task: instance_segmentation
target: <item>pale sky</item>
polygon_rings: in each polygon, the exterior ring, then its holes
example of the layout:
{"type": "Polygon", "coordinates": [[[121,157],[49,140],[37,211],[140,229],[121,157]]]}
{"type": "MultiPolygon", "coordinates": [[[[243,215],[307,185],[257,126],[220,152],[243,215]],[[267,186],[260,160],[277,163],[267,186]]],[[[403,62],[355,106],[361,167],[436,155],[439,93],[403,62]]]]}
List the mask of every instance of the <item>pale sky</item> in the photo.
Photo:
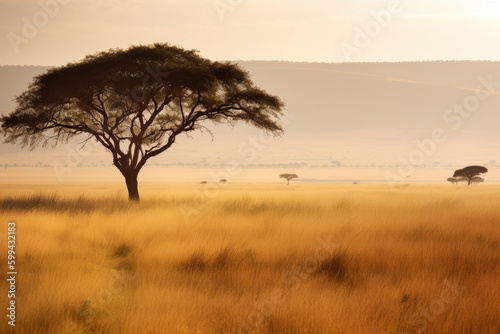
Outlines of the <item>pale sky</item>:
{"type": "Polygon", "coordinates": [[[131,45],[165,42],[200,51],[202,56],[219,60],[282,60],[315,62],[449,60],[500,60],[500,0],[271,0],[12,0],[0,0],[0,65],[59,65],[82,59],[85,55],[113,48],[127,48],[131,45]]]}

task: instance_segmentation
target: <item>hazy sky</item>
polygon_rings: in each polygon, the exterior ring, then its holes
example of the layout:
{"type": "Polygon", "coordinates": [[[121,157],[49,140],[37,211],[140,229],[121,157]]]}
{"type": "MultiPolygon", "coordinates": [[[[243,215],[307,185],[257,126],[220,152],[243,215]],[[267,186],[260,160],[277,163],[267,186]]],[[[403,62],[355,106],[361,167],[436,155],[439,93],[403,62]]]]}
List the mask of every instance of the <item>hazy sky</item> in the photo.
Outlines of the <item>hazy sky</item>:
{"type": "Polygon", "coordinates": [[[214,59],[241,60],[286,60],[315,62],[433,60],[471,59],[476,60],[500,60],[500,0],[242,0],[8,0],[0,0],[0,65],[59,65],[80,59],[87,54],[118,47],[126,48],[132,44],[147,44],[157,42],[167,42],[187,48],[200,50],[202,55],[214,59]]]}

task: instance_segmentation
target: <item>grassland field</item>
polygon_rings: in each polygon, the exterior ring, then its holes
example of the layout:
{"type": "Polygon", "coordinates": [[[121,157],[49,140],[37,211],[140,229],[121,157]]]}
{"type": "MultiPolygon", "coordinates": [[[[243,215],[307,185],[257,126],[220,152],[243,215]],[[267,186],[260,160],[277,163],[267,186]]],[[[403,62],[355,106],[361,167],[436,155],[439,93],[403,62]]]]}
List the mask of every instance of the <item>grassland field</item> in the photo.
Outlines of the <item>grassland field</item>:
{"type": "MultiPolygon", "coordinates": [[[[7,222],[16,221],[16,261],[18,273],[16,295],[16,328],[9,326],[3,313],[0,333],[34,334],[115,333],[131,334],[144,333],[287,333],[397,333],[500,333],[500,185],[401,185],[391,188],[384,184],[336,185],[279,184],[274,185],[230,184],[211,187],[193,184],[141,184],[142,203],[128,204],[123,184],[68,184],[58,185],[2,184],[0,194],[0,219],[2,223],[0,261],[4,275],[7,271],[7,222]]],[[[5,282],[0,285],[2,308],[6,315],[8,286],[5,282]]]]}

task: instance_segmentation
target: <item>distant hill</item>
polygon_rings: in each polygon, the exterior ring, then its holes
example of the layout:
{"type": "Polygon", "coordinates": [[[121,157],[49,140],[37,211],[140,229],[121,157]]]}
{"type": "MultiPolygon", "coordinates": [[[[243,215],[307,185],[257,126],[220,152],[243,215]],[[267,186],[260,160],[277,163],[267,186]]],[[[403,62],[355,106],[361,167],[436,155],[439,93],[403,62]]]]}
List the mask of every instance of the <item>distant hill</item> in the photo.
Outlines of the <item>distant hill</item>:
{"type": "MultiPolygon", "coordinates": [[[[468,96],[474,96],[474,91],[481,82],[480,77],[500,82],[500,62],[460,61],[444,62],[362,63],[344,63],[338,64],[312,63],[272,62],[239,62],[251,75],[256,84],[271,93],[279,96],[286,102],[288,113],[294,116],[285,127],[285,136],[260,150],[258,158],[250,163],[289,163],[304,162],[321,165],[336,160],[344,164],[383,165],[399,164],[400,156],[408,156],[415,148],[414,141],[429,138],[433,129],[441,128],[447,131],[448,138],[427,161],[429,165],[472,162],[477,163],[493,160],[499,161],[500,84],[495,86],[496,90],[487,100],[481,102],[479,109],[463,120],[458,129],[452,129],[451,115],[447,110],[458,104],[462,104],[468,96]]],[[[216,163],[223,163],[238,155],[238,148],[251,135],[255,135],[256,130],[241,125],[234,129],[218,126],[213,143],[211,137],[206,135],[196,140],[185,139],[180,141],[174,149],[156,162],[192,163],[199,162],[204,158],[216,163]]],[[[0,66],[0,113],[5,114],[15,108],[14,98],[27,88],[33,77],[46,71],[49,67],[31,66],[0,66]]],[[[37,160],[44,160],[45,153],[56,156],[58,151],[49,152],[38,150],[33,153],[22,151],[16,146],[0,145],[0,159],[11,160],[17,153],[21,161],[38,154],[37,160]]]]}

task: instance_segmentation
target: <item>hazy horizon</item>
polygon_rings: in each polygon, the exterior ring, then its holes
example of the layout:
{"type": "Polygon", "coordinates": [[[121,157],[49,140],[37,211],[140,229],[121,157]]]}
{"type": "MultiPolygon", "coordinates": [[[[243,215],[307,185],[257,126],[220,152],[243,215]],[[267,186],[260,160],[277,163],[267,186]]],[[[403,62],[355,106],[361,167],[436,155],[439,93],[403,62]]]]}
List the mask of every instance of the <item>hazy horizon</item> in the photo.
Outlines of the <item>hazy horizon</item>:
{"type": "MultiPolygon", "coordinates": [[[[286,172],[296,172],[303,179],[385,180],[388,173],[408,182],[445,181],[454,170],[469,165],[486,165],[491,171],[485,176],[488,181],[500,181],[500,135],[495,127],[500,120],[496,111],[500,98],[500,90],[496,85],[500,65],[496,62],[429,62],[333,64],[277,62],[240,62],[241,66],[249,71],[255,83],[269,92],[282,97],[287,104],[287,116],[283,117],[285,135],[277,138],[262,136],[259,131],[244,125],[233,127],[224,125],[210,126],[214,132],[214,138],[207,134],[196,134],[193,139],[182,136],[170,150],[150,161],[140,176],[141,180],[154,180],[200,182],[211,177],[214,172],[223,173],[227,165],[235,161],[246,171],[231,178],[235,182],[279,182],[277,175],[286,172]],[[491,95],[473,110],[461,116],[454,110],[454,105],[462,105],[476,94],[476,87],[489,82],[493,85],[491,95]],[[441,143],[429,143],[433,129],[445,129],[447,139],[441,143]]],[[[41,148],[30,151],[13,144],[0,144],[2,180],[16,179],[20,181],[39,178],[48,182],[75,181],[79,178],[90,179],[97,173],[102,174],[103,180],[120,180],[121,176],[111,164],[111,157],[98,145],[88,145],[79,153],[81,139],[76,139],[67,144],[63,143],[54,150],[41,148]]],[[[44,71],[46,67],[1,67],[0,73],[4,89],[0,94],[0,114],[6,114],[15,108],[14,97],[26,89],[32,77],[44,71]]]]}
{"type": "MultiPolygon", "coordinates": [[[[490,0],[430,1],[393,0],[315,1],[230,1],[222,0],[170,1],[148,0],[32,0],[26,1],[0,0],[0,65],[0,82],[4,88],[0,93],[0,116],[9,113],[15,109],[14,98],[27,88],[33,77],[47,69],[38,66],[59,66],[78,61],[89,55],[115,48],[126,49],[132,45],[162,43],[198,50],[201,56],[214,60],[236,61],[251,74],[252,79],[259,87],[282,98],[287,105],[284,136],[271,141],[252,128],[242,125],[235,127],[211,126],[215,136],[196,134],[193,139],[183,137],[168,151],[148,163],[166,168],[220,168],[234,160],[246,168],[282,168],[285,173],[303,169],[301,177],[308,178],[318,174],[324,179],[351,178],[336,167],[350,169],[357,179],[364,175],[364,179],[385,179],[388,173],[409,181],[442,180],[442,172],[464,165],[480,164],[490,166],[489,180],[500,180],[500,133],[495,129],[500,119],[496,111],[500,101],[500,91],[495,84],[500,75],[500,36],[491,32],[500,29],[500,2],[490,0]],[[489,97],[472,108],[472,112],[456,109],[456,105],[464,105],[481,92],[489,97]],[[429,143],[436,128],[446,131],[444,142],[429,143]],[[477,91],[477,85],[486,85],[485,89],[477,91]]],[[[0,144],[0,164],[3,169],[2,177],[7,180],[18,174],[15,165],[40,166],[66,166],[72,155],[85,168],[99,168],[112,179],[115,171],[108,153],[98,146],[92,147],[92,153],[79,154],[80,140],[76,139],[53,150],[38,148],[33,151],[24,150],[18,145],[0,144]]],[[[55,173],[39,168],[26,174],[56,179],[55,173]]],[[[197,174],[190,181],[200,178],[197,174]]]]}

